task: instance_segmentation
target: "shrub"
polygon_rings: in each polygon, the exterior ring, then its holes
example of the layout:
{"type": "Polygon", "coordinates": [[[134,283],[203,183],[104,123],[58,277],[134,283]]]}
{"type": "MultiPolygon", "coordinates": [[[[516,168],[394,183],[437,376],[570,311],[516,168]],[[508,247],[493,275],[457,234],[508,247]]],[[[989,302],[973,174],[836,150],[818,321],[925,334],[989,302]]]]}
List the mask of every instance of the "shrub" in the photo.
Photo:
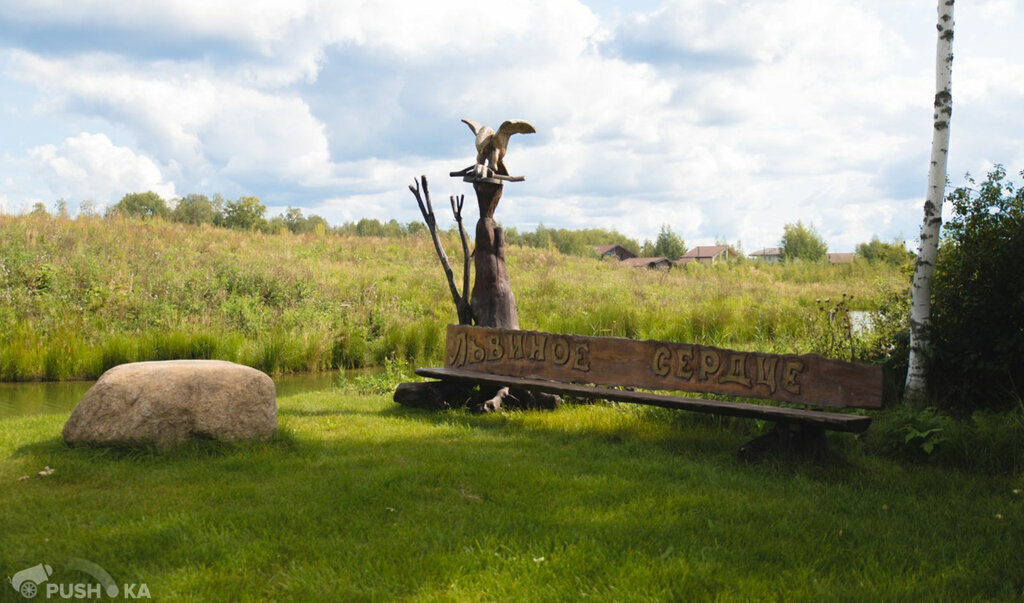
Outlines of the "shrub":
{"type": "Polygon", "coordinates": [[[855,251],[858,257],[862,258],[870,262],[883,262],[895,265],[905,265],[910,263],[914,259],[914,255],[906,250],[904,241],[898,238],[894,239],[891,243],[881,242],[876,235],[869,242],[858,244],[855,251]]]}
{"type": "Polygon", "coordinates": [[[116,214],[139,218],[167,218],[170,213],[164,200],[156,193],[152,191],[141,193],[129,193],[124,195],[121,200],[107,212],[112,215],[116,214]]]}
{"type": "Polygon", "coordinates": [[[946,226],[934,275],[932,317],[934,352],[932,372],[937,402],[952,412],[966,414],[979,409],[1006,410],[1019,398],[1024,377],[1024,313],[1024,201],[1024,189],[1015,189],[1002,166],[997,165],[980,186],[968,175],[967,184],[954,190],[948,197],[954,215],[946,226]]]}
{"type": "Polygon", "coordinates": [[[869,430],[861,436],[866,452],[900,459],[980,472],[1018,474],[1024,466],[1024,405],[1018,400],[1015,408],[1007,412],[978,411],[969,416],[957,419],[934,408],[917,411],[901,405],[878,415],[869,430]]]}
{"type": "Polygon", "coordinates": [[[800,259],[808,261],[820,261],[825,259],[827,254],[827,245],[812,225],[806,226],[799,221],[795,224],[790,223],[784,226],[784,233],[780,243],[783,250],[783,259],[789,261],[800,259]]]}

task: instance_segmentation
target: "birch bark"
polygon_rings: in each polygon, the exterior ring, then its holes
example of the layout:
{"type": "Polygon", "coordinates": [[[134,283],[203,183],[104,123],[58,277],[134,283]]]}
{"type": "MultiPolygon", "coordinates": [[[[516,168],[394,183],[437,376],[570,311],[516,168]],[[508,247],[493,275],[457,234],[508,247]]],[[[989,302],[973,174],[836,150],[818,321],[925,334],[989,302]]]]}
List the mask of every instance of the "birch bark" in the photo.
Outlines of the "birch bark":
{"type": "Polygon", "coordinates": [[[933,136],[926,199],[918,253],[911,290],[910,329],[911,333],[909,362],[904,399],[910,406],[923,406],[927,399],[927,380],[928,358],[931,348],[930,316],[931,284],[936,260],[946,179],[952,105],[951,83],[954,0],[938,0],[937,7],[936,88],[934,103],[933,136]]]}

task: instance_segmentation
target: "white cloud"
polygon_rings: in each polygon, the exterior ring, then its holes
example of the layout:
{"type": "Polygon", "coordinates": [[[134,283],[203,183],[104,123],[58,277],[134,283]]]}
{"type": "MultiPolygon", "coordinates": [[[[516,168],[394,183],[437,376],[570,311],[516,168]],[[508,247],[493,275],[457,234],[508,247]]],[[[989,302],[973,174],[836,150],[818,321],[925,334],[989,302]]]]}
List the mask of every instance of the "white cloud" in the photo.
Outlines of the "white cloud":
{"type": "Polygon", "coordinates": [[[48,186],[48,191],[53,199],[64,198],[70,201],[91,200],[103,204],[115,202],[126,193],[152,190],[164,198],[172,198],[175,194],[175,184],[165,180],[158,165],[150,158],[138,155],[128,148],[116,146],[103,134],[82,134],[65,140],[60,146],[44,145],[28,150],[25,161],[41,178],[48,186]]]}
{"type": "Polygon", "coordinates": [[[109,55],[57,60],[20,52],[12,54],[12,63],[19,76],[50,92],[50,99],[42,111],[99,117],[135,131],[139,146],[168,163],[174,162],[195,174],[220,173],[228,177],[277,177],[308,185],[329,180],[331,166],[323,127],[300,97],[290,93],[273,94],[218,78],[203,64],[159,64],[143,67],[109,55]]]}
{"type": "MultiPolygon", "coordinates": [[[[786,222],[814,222],[835,247],[848,249],[860,239],[916,233],[930,131],[935,7],[917,0],[741,0],[670,0],[652,11],[598,16],[583,3],[569,0],[529,3],[501,1],[483,7],[468,0],[421,3],[392,0],[325,3],[312,0],[239,2],[157,1],[129,5],[111,0],[86,0],[71,4],[47,0],[16,8],[0,0],[0,19],[23,31],[24,50],[0,51],[0,67],[48,101],[32,109],[14,102],[1,120],[28,113],[63,124],[63,132],[102,132],[155,166],[182,191],[254,193],[276,208],[301,200],[306,211],[341,221],[367,216],[408,221],[419,215],[405,187],[419,172],[429,174],[438,200],[469,188],[446,174],[472,160],[472,136],[457,120],[465,116],[495,126],[506,118],[524,118],[538,126],[537,135],[513,137],[507,163],[528,182],[508,187],[499,218],[507,224],[614,227],[640,238],[652,238],[665,222],[692,244],[740,238],[749,249],[776,244],[786,222]],[[56,32],[71,33],[58,49],[47,46],[56,32]]],[[[1024,64],[1016,52],[1020,13],[1014,2],[990,0],[958,9],[951,174],[985,171],[993,160],[1020,165],[1024,64]]],[[[56,146],[47,173],[81,177],[62,144],[56,146]]],[[[9,206],[25,197],[6,187],[9,206]]]]}

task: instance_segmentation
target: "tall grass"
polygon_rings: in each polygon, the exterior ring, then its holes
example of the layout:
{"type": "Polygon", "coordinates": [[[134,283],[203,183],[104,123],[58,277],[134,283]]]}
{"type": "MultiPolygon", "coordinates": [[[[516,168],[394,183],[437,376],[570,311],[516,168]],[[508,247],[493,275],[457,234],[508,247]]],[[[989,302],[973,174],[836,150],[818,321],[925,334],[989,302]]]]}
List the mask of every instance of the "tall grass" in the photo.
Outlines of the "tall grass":
{"type": "MultiPolygon", "coordinates": [[[[0,381],[89,378],[118,363],[175,358],[216,358],[244,363],[275,373],[379,365],[392,356],[420,364],[440,361],[445,325],[457,319],[431,244],[425,235],[400,239],[251,233],[162,222],[90,218],[69,219],[32,215],[0,217],[0,381]]],[[[507,256],[522,327],[563,332],[677,340],[771,351],[808,351],[809,320],[817,298],[853,294],[853,309],[872,309],[879,299],[907,288],[906,276],[896,269],[857,263],[851,266],[730,264],[688,267],[665,273],[634,269],[546,250],[512,247],[507,256]]],[[[454,253],[458,242],[452,238],[446,247],[454,253]]]]}

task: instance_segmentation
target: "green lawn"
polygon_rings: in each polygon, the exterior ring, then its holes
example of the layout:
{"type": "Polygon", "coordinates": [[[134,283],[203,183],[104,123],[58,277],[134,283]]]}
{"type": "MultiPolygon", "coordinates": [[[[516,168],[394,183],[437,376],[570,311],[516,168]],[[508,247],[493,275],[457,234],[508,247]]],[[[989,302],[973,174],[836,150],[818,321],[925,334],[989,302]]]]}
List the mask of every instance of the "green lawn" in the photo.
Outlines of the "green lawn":
{"type": "MultiPolygon", "coordinates": [[[[556,411],[474,416],[461,411],[430,413],[402,408],[380,396],[340,389],[279,399],[280,433],[271,443],[239,446],[204,444],[161,456],[143,452],[65,448],[59,436],[65,415],[0,419],[0,572],[4,577],[41,562],[54,566],[53,582],[78,582],[85,575],[62,567],[67,558],[85,558],[105,568],[118,583],[145,583],[155,601],[416,599],[529,600],[773,599],[918,600],[1021,597],[1024,586],[1024,501],[1022,476],[990,476],[889,460],[863,453],[861,443],[844,436],[832,442],[846,460],[822,467],[786,458],[748,467],[735,460],[735,449],[752,436],[756,423],[684,415],[629,405],[566,406],[556,411]],[[48,465],[53,475],[35,475],[48,465]]],[[[23,600],[7,584],[0,584],[0,600],[23,600]]]]}

